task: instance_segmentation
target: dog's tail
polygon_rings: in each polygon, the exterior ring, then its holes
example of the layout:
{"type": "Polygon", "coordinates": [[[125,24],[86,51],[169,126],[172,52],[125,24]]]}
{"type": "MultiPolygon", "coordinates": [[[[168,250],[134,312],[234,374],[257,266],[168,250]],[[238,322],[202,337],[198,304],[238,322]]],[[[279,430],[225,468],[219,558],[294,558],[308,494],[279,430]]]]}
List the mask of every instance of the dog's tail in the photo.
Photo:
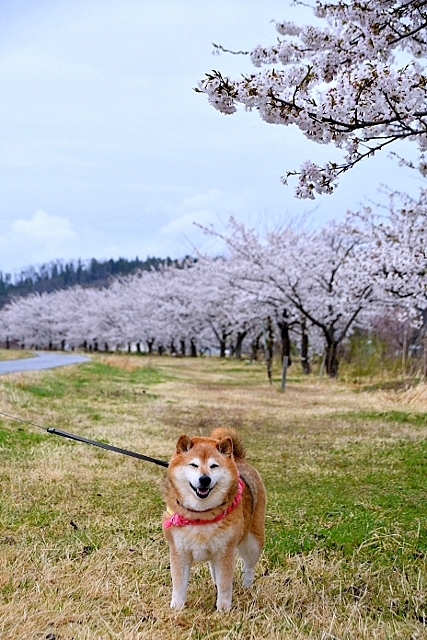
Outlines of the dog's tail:
{"type": "Polygon", "coordinates": [[[233,454],[235,458],[243,460],[245,458],[246,452],[241,438],[239,434],[232,428],[225,427],[221,427],[213,430],[210,436],[215,439],[220,440],[227,437],[231,438],[233,445],[233,454]]]}

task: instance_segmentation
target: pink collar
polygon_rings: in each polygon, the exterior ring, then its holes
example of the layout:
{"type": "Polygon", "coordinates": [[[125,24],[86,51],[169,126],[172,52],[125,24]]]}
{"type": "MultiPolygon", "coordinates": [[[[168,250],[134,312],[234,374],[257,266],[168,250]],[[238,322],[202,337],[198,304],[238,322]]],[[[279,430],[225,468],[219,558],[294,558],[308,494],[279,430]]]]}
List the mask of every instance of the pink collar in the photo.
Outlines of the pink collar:
{"type": "Polygon", "coordinates": [[[238,491],[233,501],[229,507],[214,518],[209,520],[203,519],[195,519],[191,520],[177,513],[173,513],[163,524],[163,528],[168,528],[172,526],[201,525],[214,523],[220,521],[226,517],[231,511],[235,509],[240,502],[245,485],[239,475],[238,486],[238,491]]]}

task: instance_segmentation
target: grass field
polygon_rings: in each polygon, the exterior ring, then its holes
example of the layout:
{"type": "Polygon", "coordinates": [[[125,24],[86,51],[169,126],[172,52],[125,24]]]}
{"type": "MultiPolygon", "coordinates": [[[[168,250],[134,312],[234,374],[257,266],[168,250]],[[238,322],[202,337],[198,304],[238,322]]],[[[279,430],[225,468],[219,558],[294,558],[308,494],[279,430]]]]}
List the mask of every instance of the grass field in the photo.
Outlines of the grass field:
{"type": "Polygon", "coordinates": [[[0,349],[0,361],[7,360],[13,360],[27,358],[31,357],[35,354],[31,351],[20,349],[21,350],[14,349],[0,349]]]}
{"type": "Polygon", "coordinates": [[[215,594],[205,565],[193,568],[186,607],[177,614],[169,609],[171,586],[167,550],[161,531],[163,468],[73,442],[3,418],[0,422],[0,638],[5,639],[87,640],[106,639],[312,639],[324,640],[427,639],[427,391],[425,385],[394,391],[376,386],[374,391],[290,373],[286,393],[280,394],[278,371],[274,385],[268,386],[262,365],[210,359],[177,359],[97,355],[90,363],[42,372],[9,375],[0,377],[0,411],[168,460],[182,431],[191,435],[208,434],[212,426],[231,425],[242,433],[250,460],[263,475],[268,497],[266,546],[251,590],[243,590],[237,566],[232,611],[226,615],[214,612],[215,594]]]}

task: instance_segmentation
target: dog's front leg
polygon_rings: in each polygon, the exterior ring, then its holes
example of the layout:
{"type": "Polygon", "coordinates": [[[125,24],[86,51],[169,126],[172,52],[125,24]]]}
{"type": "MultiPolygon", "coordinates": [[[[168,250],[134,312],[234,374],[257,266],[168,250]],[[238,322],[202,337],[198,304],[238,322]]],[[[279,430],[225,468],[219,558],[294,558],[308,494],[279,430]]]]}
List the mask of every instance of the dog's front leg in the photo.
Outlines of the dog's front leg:
{"type": "Polygon", "coordinates": [[[216,608],[220,611],[228,611],[231,607],[232,599],[233,579],[236,549],[228,547],[220,557],[212,561],[212,567],[217,589],[217,597],[216,608]]]}
{"type": "Polygon", "coordinates": [[[216,584],[215,569],[213,564],[210,560],[209,563],[209,568],[212,579],[215,586],[216,586],[216,584]]]}
{"type": "Polygon", "coordinates": [[[170,551],[170,559],[172,582],[173,589],[170,607],[177,610],[182,608],[185,602],[191,567],[192,563],[190,555],[179,553],[171,544],[170,551]]]}

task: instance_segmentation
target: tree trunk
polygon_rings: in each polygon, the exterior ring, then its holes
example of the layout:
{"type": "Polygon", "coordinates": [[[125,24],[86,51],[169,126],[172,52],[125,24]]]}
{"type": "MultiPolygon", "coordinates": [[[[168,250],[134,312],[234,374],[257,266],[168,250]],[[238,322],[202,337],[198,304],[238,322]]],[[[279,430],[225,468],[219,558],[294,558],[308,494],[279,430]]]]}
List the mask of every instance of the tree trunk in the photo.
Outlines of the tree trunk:
{"type": "Polygon", "coordinates": [[[311,373],[311,367],[309,359],[309,341],[308,334],[306,330],[306,320],[304,317],[301,323],[302,336],[301,337],[301,361],[303,373],[307,375],[311,373]]]}
{"type": "Polygon", "coordinates": [[[264,332],[264,341],[265,355],[267,367],[267,372],[269,383],[272,384],[272,367],[273,357],[274,341],[273,324],[270,316],[268,316],[267,321],[265,325],[264,332]]]}
{"type": "Polygon", "coordinates": [[[186,343],[185,339],[180,339],[180,353],[182,357],[185,357],[186,355],[186,343]]]}
{"type": "Polygon", "coordinates": [[[190,349],[191,357],[197,357],[197,347],[194,338],[191,338],[190,343],[190,349]]]}
{"type": "Polygon", "coordinates": [[[259,342],[262,335],[263,334],[258,334],[251,342],[251,361],[257,361],[259,348],[259,342]]]}
{"type": "Polygon", "coordinates": [[[404,377],[405,377],[407,368],[409,349],[408,331],[408,327],[406,325],[404,328],[404,335],[402,351],[402,372],[404,377]]]}
{"type": "Polygon", "coordinates": [[[327,343],[325,363],[327,373],[330,378],[336,378],[338,375],[339,362],[338,359],[338,343],[334,340],[332,340],[327,343]]]}
{"type": "Polygon", "coordinates": [[[148,352],[149,355],[152,355],[153,349],[154,340],[152,338],[151,340],[147,340],[148,352]]]}
{"type": "Polygon", "coordinates": [[[235,349],[235,358],[240,360],[242,356],[242,349],[243,341],[247,334],[247,331],[237,332],[236,346],[235,349]]]}
{"type": "Polygon", "coordinates": [[[223,330],[222,335],[222,336],[220,340],[220,356],[221,358],[225,358],[226,354],[226,339],[227,337],[225,332],[223,330]]]}
{"type": "Polygon", "coordinates": [[[292,364],[291,355],[291,344],[289,334],[289,325],[287,320],[288,314],[285,308],[282,314],[282,319],[277,323],[280,331],[281,343],[281,362],[283,362],[284,357],[287,356],[288,358],[288,367],[292,364]]]}
{"type": "Polygon", "coordinates": [[[282,363],[282,372],[281,387],[281,391],[284,392],[285,391],[288,363],[288,357],[284,356],[282,363]]]}

